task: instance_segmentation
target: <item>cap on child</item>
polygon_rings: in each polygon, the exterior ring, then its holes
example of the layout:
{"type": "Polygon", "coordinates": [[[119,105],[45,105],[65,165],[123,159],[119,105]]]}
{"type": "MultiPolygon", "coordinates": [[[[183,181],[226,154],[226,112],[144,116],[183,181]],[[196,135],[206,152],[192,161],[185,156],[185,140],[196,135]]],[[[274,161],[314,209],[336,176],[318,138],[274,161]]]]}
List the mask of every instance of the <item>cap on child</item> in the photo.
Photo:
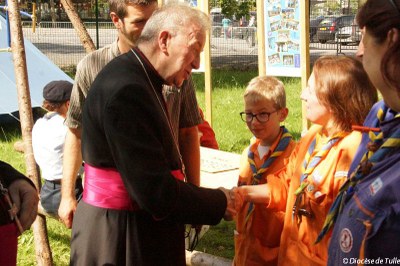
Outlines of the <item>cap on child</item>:
{"type": "Polygon", "coordinates": [[[43,98],[48,101],[51,102],[64,102],[70,99],[71,94],[73,85],[71,82],[62,80],[58,80],[60,81],[52,81],[45,86],[43,90],[43,98]]]}

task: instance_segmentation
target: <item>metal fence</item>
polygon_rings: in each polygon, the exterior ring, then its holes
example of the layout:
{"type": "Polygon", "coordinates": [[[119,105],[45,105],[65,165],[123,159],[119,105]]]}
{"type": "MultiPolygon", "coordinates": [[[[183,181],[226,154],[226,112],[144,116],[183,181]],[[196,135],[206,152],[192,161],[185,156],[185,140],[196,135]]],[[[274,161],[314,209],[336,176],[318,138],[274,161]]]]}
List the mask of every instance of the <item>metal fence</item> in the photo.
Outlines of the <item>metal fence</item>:
{"type": "MultiPolygon", "coordinates": [[[[57,65],[61,67],[75,65],[85,56],[85,51],[81,44],[79,38],[70,22],[42,22],[37,25],[35,32],[32,31],[32,26],[30,22],[24,22],[23,29],[24,37],[30,41],[57,65]]],[[[211,54],[213,67],[247,68],[257,68],[257,61],[258,59],[257,52],[256,27],[231,27],[227,35],[222,31],[222,27],[213,27],[211,41],[211,54]]],[[[117,37],[117,32],[112,22],[100,22],[97,32],[95,22],[88,22],[84,24],[96,46],[101,47],[113,42],[117,37]],[[95,42],[98,38],[98,43],[95,42]]]]}
{"type": "MultiPolygon", "coordinates": [[[[58,66],[63,67],[75,65],[83,58],[86,53],[75,30],[70,22],[42,22],[37,25],[35,32],[33,32],[31,22],[24,22],[23,29],[24,37],[30,41],[51,60],[58,66]]],[[[88,32],[94,42],[99,39],[98,47],[102,47],[107,44],[112,43],[117,37],[117,32],[114,26],[111,22],[99,22],[98,39],[95,23],[85,23],[88,32]]]]}
{"type": "MultiPolygon", "coordinates": [[[[232,27],[225,29],[221,26],[213,26],[211,33],[211,64],[213,68],[217,68],[226,67],[234,69],[256,69],[258,66],[258,45],[257,40],[256,27],[232,27]]],[[[77,34],[70,22],[40,22],[37,26],[35,32],[32,32],[32,27],[31,22],[24,22],[23,27],[24,37],[30,41],[57,65],[61,67],[65,67],[77,64],[83,57],[85,53],[77,34]]],[[[309,47],[310,51],[311,63],[320,56],[325,55],[345,54],[352,55],[355,53],[360,38],[358,26],[353,23],[342,27],[338,27],[333,34],[328,35],[326,39],[322,39],[321,24],[313,25],[310,20],[310,43],[309,47]]],[[[99,48],[114,41],[117,37],[117,32],[112,22],[99,22],[97,31],[95,22],[86,22],[85,25],[92,39],[99,48]]]]}

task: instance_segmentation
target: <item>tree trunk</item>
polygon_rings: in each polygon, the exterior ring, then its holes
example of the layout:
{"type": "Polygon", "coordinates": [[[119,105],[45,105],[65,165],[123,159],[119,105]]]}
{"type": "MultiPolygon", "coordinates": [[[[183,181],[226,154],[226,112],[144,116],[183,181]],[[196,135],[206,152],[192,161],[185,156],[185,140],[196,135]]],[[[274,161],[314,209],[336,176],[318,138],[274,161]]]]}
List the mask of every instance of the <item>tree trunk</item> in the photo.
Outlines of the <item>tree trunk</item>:
{"type": "MultiPolygon", "coordinates": [[[[38,190],[40,190],[41,182],[39,178],[39,173],[33,156],[32,139],[31,133],[33,125],[33,118],[27,72],[26,60],[20,14],[17,0],[8,0],[8,6],[11,35],[11,47],[13,55],[14,67],[19,107],[19,112],[20,116],[22,137],[24,144],[24,153],[27,170],[27,175],[33,182],[38,190]]],[[[45,218],[38,215],[33,225],[33,231],[35,242],[36,259],[38,265],[51,265],[53,264],[51,251],[48,239],[47,232],[46,222],[45,218]]]]}
{"type": "Polygon", "coordinates": [[[78,35],[87,53],[89,53],[95,50],[96,50],[96,48],[82,21],[78,15],[75,9],[71,0],[61,0],[61,2],[72,24],[77,32],[78,35]]]}
{"type": "Polygon", "coordinates": [[[54,0],[50,0],[50,13],[52,22],[55,23],[56,21],[56,14],[54,0]]]}

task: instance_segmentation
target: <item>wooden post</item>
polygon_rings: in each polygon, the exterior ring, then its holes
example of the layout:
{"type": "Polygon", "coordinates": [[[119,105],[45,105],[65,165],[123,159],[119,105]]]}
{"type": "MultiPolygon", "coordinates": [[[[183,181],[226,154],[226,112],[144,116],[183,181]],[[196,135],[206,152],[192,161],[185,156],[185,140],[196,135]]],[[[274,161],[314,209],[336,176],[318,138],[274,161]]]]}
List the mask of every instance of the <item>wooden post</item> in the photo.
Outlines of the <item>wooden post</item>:
{"type": "Polygon", "coordinates": [[[96,50],[96,48],[82,21],[75,9],[71,0],[60,0],[70,20],[80,39],[83,46],[87,53],[89,53],[96,50]]]}
{"type": "MultiPolygon", "coordinates": [[[[212,32],[212,27],[207,37],[204,49],[205,69],[204,76],[205,74],[205,101],[206,113],[205,117],[206,119],[209,123],[212,128],[213,123],[212,116],[212,82],[211,61],[211,57],[210,40],[212,32]]],[[[200,1],[203,3],[202,10],[204,12],[208,14],[209,14],[209,1],[207,0],[202,0],[204,1],[200,1]]]]}
{"type": "MultiPolygon", "coordinates": [[[[301,0],[300,3],[300,25],[302,25],[300,34],[301,46],[300,56],[301,58],[301,84],[302,90],[306,89],[308,79],[310,75],[310,63],[309,40],[309,10],[310,0],[301,0]]],[[[307,120],[305,115],[306,111],[305,104],[302,100],[302,130],[303,132],[308,129],[309,125],[309,121],[307,120]]]]}
{"type": "MultiPolygon", "coordinates": [[[[30,94],[29,89],[26,60],[20,14],[17,0],[8,0],[8,6],[11,35],[11,47],[13,56],[15,76],[17,90],[21,127],[22,137],[24,144],[24,153],[27,170],[27,175],[34,183],[38,191],[40,190],[40,183],[39,172],[33,155],[32,138],[33,119],[30,94]]],[[[53,263],[52,256],[47,234],[46,220],[43,216],[38,216],[32,226],[35,242],[36,259],[38,265],[52,265],[53,263]]]]}
{"type": "Polygon", "coordinates": [[[265,36],[264,5],[264,1],[262,0],[257,0],[256,4],[257,8],[257,29],[258,51],[258,63],[259,75],[266,75],[266,62],[265,41],[265,36]]]}

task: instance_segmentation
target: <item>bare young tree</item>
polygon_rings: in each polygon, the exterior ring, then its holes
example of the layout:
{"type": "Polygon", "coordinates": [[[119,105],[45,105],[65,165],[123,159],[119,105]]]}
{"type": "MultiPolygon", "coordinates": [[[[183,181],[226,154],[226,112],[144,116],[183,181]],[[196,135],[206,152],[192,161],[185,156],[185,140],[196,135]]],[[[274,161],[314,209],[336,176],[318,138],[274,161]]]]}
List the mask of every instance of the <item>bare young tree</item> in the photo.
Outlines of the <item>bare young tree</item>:
{"type": "MultiPolygon", "coordinates": [[[[24,145],[24,153],[27,170],[26,174],[33,182],[39,192],[41,185],[39,170],[37,166],[33,155],[32,140],[33,117],[27,71],[26,58],[20,13],[17,0],[10,0],[8,3],[8,7],[11,35],[11,46],[13,57],[16,83],[18,98],[22,137],[24,145]]],[[[38,265],[53,265],[52,255],[48,238],[46,222],[46,218],[42,216],[38,216],[32,226],[35,242],[36,259],[38,265]]]]}
{"type": "Polygon", "coordinates": [[[73,5],[72,1],[70,0],[61,0],[61,2],[68,16],[78,35],[86,52],[89,53],[95,50],[96,50],[96,48],[82,21],[73,5]]]}

